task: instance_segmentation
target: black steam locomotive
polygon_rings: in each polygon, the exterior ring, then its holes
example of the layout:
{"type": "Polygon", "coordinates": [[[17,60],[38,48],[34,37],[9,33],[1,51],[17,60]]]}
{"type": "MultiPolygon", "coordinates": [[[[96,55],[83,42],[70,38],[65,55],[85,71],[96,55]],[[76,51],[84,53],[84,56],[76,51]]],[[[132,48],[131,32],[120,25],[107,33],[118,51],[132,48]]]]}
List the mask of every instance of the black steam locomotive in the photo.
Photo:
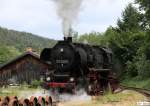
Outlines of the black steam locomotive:
{"type": "Polygon", "coordinates": [[[109,79],[112,68],[112,53],[110,49],[103,47],[97,46],[93,46],[86,44],[77,43],[73,43],[71,37],[67,37],[69,38],[64,38],[64,40],[62,41],[58,41],[58,43],[52,48],[45,48],[42,52],[40,58],[44,61],[52,65],[52,70],[46,73],[45,84],[46,87],[56,89],[60,91],[58,92],[62,92],[66,91],[69,92],[73,92],[81,88],[85,88],[88,94],[93,95],[102,93],[106,88],[108,88],[109,83],[109,79]]]}

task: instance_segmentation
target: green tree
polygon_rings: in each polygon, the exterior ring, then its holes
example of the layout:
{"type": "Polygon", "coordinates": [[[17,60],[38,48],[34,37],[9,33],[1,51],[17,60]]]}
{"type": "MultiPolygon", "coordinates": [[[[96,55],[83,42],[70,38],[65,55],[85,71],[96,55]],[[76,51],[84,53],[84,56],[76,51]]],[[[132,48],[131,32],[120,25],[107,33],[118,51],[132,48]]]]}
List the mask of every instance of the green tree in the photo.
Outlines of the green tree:
{"type": "Polygon", "coordinates": [[[1,65],[9,60],[10,60],[18,56],[19,54],[20,56],[20,52],[15,48],[11,46],[0,46],[0,65],[1,65]]]}
{"type": "Polygon", "coordinates": [[[121,74],[123,75],[127,74],[125,73],[132,75],[130,76],[134,76],[138,75],[138,72],[136,68],[135,69],[136,65],[132,65],[134,57],[138,54],[137,53],[138,50],[141,46],[142,45],[145,38],[145,33],[142,27],[141,26],[141,15],[135,7],[130,4],[125,8],[125,9],[122,14],[122,16],[119,20],[118,18],[117,27],[115,28],[110,28],[106,31],[105,35],[107,35],[105,39],[108,39],[104,41],[110,42],[108,43],[111,49],[112,48],[116,61],[120,61],[114,63],[118,63],[121,65],[122,69],[119,69],[121,74]],[[134,69],[136,70],[133,70],[134,69]]]}
{"type": "Polygon", "coordinates": [[[88,34],[87,33],[82,35],[78,38],[78,42],[91,44],[92,45],[101,45],[101,41],[103,36],[103,33],[96,32],[92,32],[88,34]]]}
{"type": "Polygon", "coordinates": [[[135,7],[131,4],[129,4],[125,9],[122,14],[122,18],[120,20],[119,18],[117,24],[118,28],[117,28],[119,32],[123,32],[122,31],[126,32],[131,31],[131,32],[135,32],[139,30],[141,30],[141,24],[140,26],[142,16],[141,15],[135,7]]]}
{"type": "Polygon", "coordinates": [[[138,3],[140,6],[140,7],[139,11],[140,9],[143,14],[143,20],[142,20],[144,24],[146,29],[148,28],[149,30],[150,26],[150,0],[135,0],[137,4],[138,3]],[[144,12],[143,13],[143,11],[144,11],[144,12]]]}
{"type": "Polygon", "coordinates": [[[135,7],[133,7],[130,3],[125,9],[122,14],[122,18],[120,19],[118,19],[117,26],[114,30],[116,32],[114,37],[114,35],[113,36],[114,38],[110,41],[115,55],[119,58],[120,62],[122,62],[122,64],[127,64],[125,63],[129,60],[131,61],[136,53],[137,50],[141,44],[143,40],[145,34],[140,25],[140,21],[141,17],[140,14],[135,7]]]}
{"type": "Polygon", "coordinates": [[[5,28],[1,28],[0,26],[0,45],[14,46],[16,48],[20,51],[23,52],[25,52],[27,47],[30,47],[37,52],[40,53],[43,48],[45,48],[52,47],[55,43],[57,41],[49,39],[40,37],[36,35],[30,34],[32,33],[20,32],[12,30],[9,30],[5,28]]]}

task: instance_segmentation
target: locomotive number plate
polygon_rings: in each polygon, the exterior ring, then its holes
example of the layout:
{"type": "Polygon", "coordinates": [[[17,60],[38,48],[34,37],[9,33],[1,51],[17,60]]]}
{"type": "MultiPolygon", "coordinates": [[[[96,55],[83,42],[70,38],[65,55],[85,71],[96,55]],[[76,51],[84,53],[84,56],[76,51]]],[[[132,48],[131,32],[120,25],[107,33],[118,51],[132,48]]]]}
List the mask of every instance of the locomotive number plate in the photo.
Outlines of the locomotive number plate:
{"type": "Polygon", "coordinates": [[[61,64],[66,64],[70,62],[67,60],[56,60],[56,63],[61,64]]]}

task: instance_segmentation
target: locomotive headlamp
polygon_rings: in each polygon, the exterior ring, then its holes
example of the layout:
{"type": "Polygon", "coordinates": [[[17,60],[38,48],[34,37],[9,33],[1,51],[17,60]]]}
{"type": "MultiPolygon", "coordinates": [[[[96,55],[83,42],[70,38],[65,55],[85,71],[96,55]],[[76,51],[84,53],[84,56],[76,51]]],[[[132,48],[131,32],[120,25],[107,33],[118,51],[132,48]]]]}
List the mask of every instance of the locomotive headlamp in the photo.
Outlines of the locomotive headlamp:
{"type": "Polygon", "coordinates": [[[65,50],[62,48],[61,47],[60,52],[63,52],[65,50]]]}
{"type": "Polygon", "coordinates": [[[46,80],[49,81],[52,79],[49,77],[47,77],[46,80]]]}
{"type": "Polygon", "coordinates": [[[73,76],[72,78],[71,76],[70,81],[73,82],[74,80],[73,76]]]}
{"type": "Polygon", "coordinates": [[[89,91],[93,90],[92,89],[91,85],[89,85],[88,88],[89,91]]]}

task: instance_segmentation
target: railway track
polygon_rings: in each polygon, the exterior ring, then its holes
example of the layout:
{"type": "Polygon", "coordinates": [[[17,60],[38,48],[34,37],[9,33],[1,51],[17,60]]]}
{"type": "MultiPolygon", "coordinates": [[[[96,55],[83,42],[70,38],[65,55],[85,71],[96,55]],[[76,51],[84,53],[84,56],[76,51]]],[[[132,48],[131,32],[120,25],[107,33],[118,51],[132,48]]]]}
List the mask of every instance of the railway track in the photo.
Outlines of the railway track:
{"type": "Polygon", "coordinates": [[[129,87],[121,85],[120,84],[120,88],[123,90],[133,90],[142,94],[149,98],[150,101],[150,90],[146,89],[139,88],[133,87],[129,87]]]}

